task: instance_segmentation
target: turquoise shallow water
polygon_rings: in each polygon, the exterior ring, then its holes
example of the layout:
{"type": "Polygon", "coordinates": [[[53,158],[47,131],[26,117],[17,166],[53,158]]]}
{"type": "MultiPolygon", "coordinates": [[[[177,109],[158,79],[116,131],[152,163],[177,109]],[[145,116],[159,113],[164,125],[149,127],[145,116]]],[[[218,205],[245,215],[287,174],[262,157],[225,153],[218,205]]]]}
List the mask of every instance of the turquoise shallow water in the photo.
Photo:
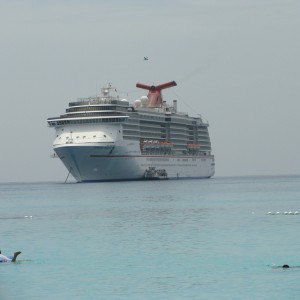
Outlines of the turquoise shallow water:
{"type": "Polygon", "coordinates": [[[0,184],[1,211],[0,215],[1,237],[0,248],[4,254],[10,254],[16,250],[22,250],[18,263],[0,264],[1,283],[0,299],[195,299],[300,299],[300,268],[284,270],[271,267],[284,264],[300,266],[300,215],[269,215],[268,212],[300,211],[300,176],[278,177],[215,178],[208,180],[188,180],[78,184],[46,183],[0,184]]]}

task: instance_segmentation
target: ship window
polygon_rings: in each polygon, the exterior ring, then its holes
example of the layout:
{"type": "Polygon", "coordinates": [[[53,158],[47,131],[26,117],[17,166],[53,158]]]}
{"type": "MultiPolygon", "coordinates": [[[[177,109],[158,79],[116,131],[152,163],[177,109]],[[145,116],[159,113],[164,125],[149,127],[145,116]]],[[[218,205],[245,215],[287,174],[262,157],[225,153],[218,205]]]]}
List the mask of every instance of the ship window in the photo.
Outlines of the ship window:
{"type": "Polygon", "coordinates": [[[106,137],[106,135],[102,135],[105,137],[106,137]]]}
{"type": "Polygon", "coordinates": [[[80,136],[75,137],[78,139],[79,137],[80,136]]]}

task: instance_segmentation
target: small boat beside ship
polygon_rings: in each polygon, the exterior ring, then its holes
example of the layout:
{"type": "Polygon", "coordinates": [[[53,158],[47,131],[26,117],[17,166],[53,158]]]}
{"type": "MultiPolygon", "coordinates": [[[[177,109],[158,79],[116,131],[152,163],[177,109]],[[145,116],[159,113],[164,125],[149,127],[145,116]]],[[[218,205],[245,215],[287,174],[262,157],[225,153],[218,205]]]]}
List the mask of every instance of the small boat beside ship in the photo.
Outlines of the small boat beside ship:
{"type": "Polygon", "coordinates": [[[150,167],[145,171],[144,178],[147,180],[164,180],[168,179],[168,177],[167,173],[165,169],[156,170],[156,168],[154,167],[150,167]]]}

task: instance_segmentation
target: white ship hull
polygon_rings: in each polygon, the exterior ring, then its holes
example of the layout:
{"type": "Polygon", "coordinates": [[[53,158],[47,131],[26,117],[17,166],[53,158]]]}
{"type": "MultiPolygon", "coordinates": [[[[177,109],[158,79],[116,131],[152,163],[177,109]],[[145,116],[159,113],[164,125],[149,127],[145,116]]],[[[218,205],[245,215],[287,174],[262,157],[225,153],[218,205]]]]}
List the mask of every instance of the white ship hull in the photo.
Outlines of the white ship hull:
{"type": "MultiPolygon", "coordinates": [[[[208,178],[214,175],[214,161],[213,157],[207,156],[199,156],[195,157],[179,156],[136,155],[136,151],[131,151],[124,145],[117,146],[111,143],[77,145],[72,144],[68,145],[61,145],[54,148],[55,151],[74,178],[79,182],[108,181],[135,180],[143,180],[145,172],[149,167],[155,167],[158,169],[165,169],[169,179],[198,178],[208,178]]],[[[138,148],[137,144],[135,147],[130,148],[138,148]]]]}

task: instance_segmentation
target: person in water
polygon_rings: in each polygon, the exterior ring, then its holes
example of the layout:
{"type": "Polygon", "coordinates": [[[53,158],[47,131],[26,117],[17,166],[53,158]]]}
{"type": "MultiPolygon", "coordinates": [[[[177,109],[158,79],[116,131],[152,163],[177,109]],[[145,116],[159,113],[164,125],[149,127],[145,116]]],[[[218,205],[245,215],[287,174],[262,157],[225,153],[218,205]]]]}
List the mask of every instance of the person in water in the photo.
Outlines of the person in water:
{"type": "Polygon", "coordinates": [[[284,269],[293,268],[300,268],[300,266],[290,266],[286,264],[285,264],[281,266],[275,266],[271,268],[277,268],[275,269],[280,268],[284,269]]]}
{"type": "Polygon", "coordinates": [[[288,268],[300,268],[300,266],[290,266],[286,264],[284,264],[281,268],[287,269],[288,268]]]}
{"type": "Polygon", "coordinates": [[[1,253],[1,249],[0,252],[0,262],[15,262],[19,254],[21,254],[21,252],[19,251],[15,252],[12,258],[6,256],[2,254],[1,253]]]}
{"type": "Polygon", "coordinates": [[[290,266],[286,264],[281,267],[283,268],[290,268],[290,266]]]}

